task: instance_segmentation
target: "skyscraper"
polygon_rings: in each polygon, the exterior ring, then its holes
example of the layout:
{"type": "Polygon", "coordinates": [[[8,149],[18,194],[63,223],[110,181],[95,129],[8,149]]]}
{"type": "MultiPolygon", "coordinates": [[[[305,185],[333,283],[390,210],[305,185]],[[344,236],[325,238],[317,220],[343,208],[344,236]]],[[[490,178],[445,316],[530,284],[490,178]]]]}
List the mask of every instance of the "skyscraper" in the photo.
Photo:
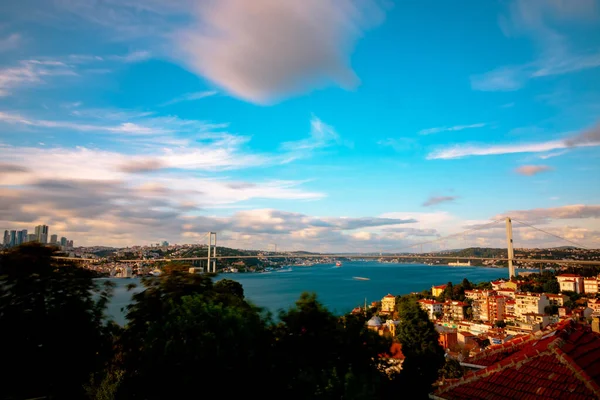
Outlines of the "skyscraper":
{"type": "Polygon", "coordinates": [[[5,230],[4,234],[3,245],[6,247],[8,247],[10,242],[10,232],[7,230],[5,230]]]}
{"type": "Polygon", "coordinates": [[[35,227],[35,231],[36,237],[38,242],[42,244],[46,244],[48,240],[48,226],[44,225],[39,225],[35,227]]]}
{"type": "Polygon", "coordinates": [[[65,237],[61,237],[60,241],[60,245],[63,247],[66,247],[67,245],[67,238],[65,237]]]}
{"type": "Polygon", "coordinates": [[[16,230],[11,230],[10,233],[10,239],[9,246],[12,247],[16,246],[17,245],[16,230]]]}
{"type": "Polygon", "coordinates": [[[37,238],[35,234],[29,234],[27,235],[28,237],[28,242],[36,242],[37,240],[37,238]]]}
{"type": "Polygon", "coordinates": [[[58,242],[58,236],[56,234],[52,234],[54,235],[51,235],[50,243],[54,245],[56,245],[58,242]]]}
{"type": "Polygon", "coordinates": [[[20,231],[20,240],[19,244],[27,243],[28,241],[28,231],[25,229],[20,231]]]}

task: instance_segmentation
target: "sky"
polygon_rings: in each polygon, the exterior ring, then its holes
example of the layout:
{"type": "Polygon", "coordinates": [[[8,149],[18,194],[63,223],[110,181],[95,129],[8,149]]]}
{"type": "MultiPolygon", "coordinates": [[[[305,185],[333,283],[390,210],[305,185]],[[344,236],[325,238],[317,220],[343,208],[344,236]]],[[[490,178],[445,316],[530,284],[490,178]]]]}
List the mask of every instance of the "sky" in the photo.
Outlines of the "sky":
{"type": "Polygon", "coordinates": [[[0,2],[0,229],[32,229],[39,224],[50,225],[50,232],[73,239],[76,245],[128,246],[155,243],[206,243],[208,230],[217,232],[219,244],[239,248],[328,251],[426,251],[473,246],[506,246],[504,217],[513,218],[516,247],[545,247],[575,244],[600,248],[600,2],[596,0],[460,0],[454,1],[408,0],[25,0],[0,2]]]}

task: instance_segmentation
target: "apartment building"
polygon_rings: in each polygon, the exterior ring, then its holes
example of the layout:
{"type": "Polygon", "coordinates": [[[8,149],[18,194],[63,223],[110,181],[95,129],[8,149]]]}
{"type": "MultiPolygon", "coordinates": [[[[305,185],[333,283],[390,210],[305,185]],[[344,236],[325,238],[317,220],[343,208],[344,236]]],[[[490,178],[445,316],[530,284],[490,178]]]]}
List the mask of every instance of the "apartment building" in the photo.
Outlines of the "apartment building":
{"type": "Polygon", "coordinates": [[[422,309],[427,312],[428,315],[430,320],[432,320],[436,319],[435,314],[438,313],[443,313],[443,303],[430,299],[423,299],[418,301],[419,304],[422,309]]]}
{"type": "Polygon", "coordinates": [[[544,314],[544,310],[546,306],[550,305],[550,302],[546,294],[532,293],[519,293],[515,295],[515,306],[514,310],[515,314],[515,319],[522,321],[525,321],[524,315],[533,313],[534,314],[544,314]]]}
{"type": "Polygon", "coordinates": [[[584,293],[584,280],[582,276],[575,274],[561,274],[556,277],[560,287],[560,292],[568,291],[572,291],[578,293],[584,293]]]}

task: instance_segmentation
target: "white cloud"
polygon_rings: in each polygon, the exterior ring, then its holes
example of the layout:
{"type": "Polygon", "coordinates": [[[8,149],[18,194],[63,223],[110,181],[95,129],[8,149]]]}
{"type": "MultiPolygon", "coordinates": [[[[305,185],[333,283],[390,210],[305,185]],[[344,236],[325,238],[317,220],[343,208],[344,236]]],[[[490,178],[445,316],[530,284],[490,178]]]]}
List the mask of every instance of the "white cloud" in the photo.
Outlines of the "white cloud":
{"type": "Polygon", "coordinates": [[[546,165],[525,165],[515,169],[515,172],[522,175],[528,176],[532,176],[543,172],[547,172],[552,170],[552,168],[546,165]]]}
{"type": "Polygon", "coordinates": [[[176,55],[184,60],[190,69],[204,76],[235,96],[257,103],[268,103],[291,94],[307,92],[313,89],[332,84],[351,89],[357,85],[358,79],[349,65],[349,57],[354,43],[361,35],[363,30],[381,18],[382,13],[374,0],[305,0],[301,2],[272,0],[222,0],[217,2],[202,2],[197,9],[197,23],[174,34],[175,44],[179,50],[176,55]]]}
{"type": "Polygon", "coordinates": [[[426,135],[450,131],[459,131],[467,129],[480,128],[484,127],[488,124],[482,123],[475,123],[477,124],[464,125],[460,125],[449,127],[440,127],[425,129],[418,132],[421,135],[426,135]]]}
{"type": "Polygon", "coordinates": [[[188,93],[184,94],[162,104],[160,106],[167,106],[187,101],[192,101],[197,100],[216,95],[219,92],[215,91],[203,91],[201,92],[196,92],[188,93]]]}
{"type": "MultiPolygon", "coordinates": [[[[579,147],[589,147],[600,146],[600,123],[577,134],[566,137],[562,140],[557,140],[535,143],[527,143],[496,145],[471,145],[467,144],[454,146],[433,151],[427,157],[427,159],[452,159],[470,156],[480,156],[525,153],[537,153],[579,147]]],[[[544,155],[548,158],[562,153],[559,152],[554,154],[551,153],[544,155]]]]}
{"type": "Polygon", "coordinates": [[[514,144],[498,145],[482,145],[478,146],[470,145],[458,145],[448,148],[435,151],[428,155],[426,159],[451,159],[469,156],[477,156],[496,155],[520,153],[545,152],[558,149],[563,149],[568,146],[562,141],[553,141],[537,143],[514,144]]]}
{"type": "Polygon", "coordinates": [[[32,86],[46,83],[48,78],[54,76],[73,76],[78,74],[69,66],[61,62],[53,61],[26,60],[20,62],[18,66],[0,68],[0,96],[5,96],[10,94],[13,89],[23,86],[32,86]]]}
{"type": "Polygon", "coordinates": [[[333,146],[337,144],[341,144],[341,140],[339,135],[332,126],[325,123],[313,115],[310,122],[311,128],[309,137],[301,140],[295,141],[285,142],[281,144],[281,150],[290,153],[286,156],[288,161],[304,157],[311,155],[313,151],[333,146]]]}
{"type": "Polygon", "coordinates": [[[19,46],[22,42],[22,37],[21,35],[17,33],[13,33],[4,38],[0,38],[0,52],[4,52],[12,50],[18,48],[19,46]]]}
{"type": "Polygon", "coordinates": [[[424,207],[437,205],[443,203],[455,201],[457,198],[457,196],[432,196],[427,199],[423,204],[424,207]]]}

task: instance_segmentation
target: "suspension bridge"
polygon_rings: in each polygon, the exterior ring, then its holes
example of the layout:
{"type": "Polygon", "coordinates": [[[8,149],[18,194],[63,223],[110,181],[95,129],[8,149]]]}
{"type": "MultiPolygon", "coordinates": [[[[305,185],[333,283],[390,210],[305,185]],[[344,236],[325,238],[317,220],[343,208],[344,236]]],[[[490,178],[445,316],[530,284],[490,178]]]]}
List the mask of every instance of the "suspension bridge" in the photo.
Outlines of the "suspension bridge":
{"type": "MultiPolygon", "coordinates": [[[[527,258],[515,257],[513,244],[513,221],[522,227],[526,227],[554,237],[570,244],[578,248],[589,250],[587,247],[568,239],[534,226],[526,222],[515,220],[508,217],[480,225],[464,231],[430,240],[412,244],[396,249],[392,252],[388,251],[377,254],[373,253],[332,253],[276,252],[277,246],[270,242],[269,247],[275,247],[275,251],[267,254],[251,255],[217,255],[217,232],[207,232],[204,237],[208,236],[208,243],[206,256],[189,256],[183,255],[178,257],[166,258],[118,260],[119,263],[163,262],[176,262],[180,261],[195,262],[200,262],[206,266],[205,271],[210,272],[217,272],[217,260],[236,259],[269,259],[292,258],[317,259],[322,258],[367,259],[429,260],[483,261],[502,262],[507,262],[509,271],[509,277],[516,276],[515,264],[519,263],[536,264],[557,264],[577,266],[600,265],[600,260],[556,259],[527,258]],[[432,248],[440,243],[440,249],[453,239],[464,239],[475,232],[490,228],[494,226],[499,227],[500,222],[504,222],[506,230],[506,256],[492,257],[463,257],[449,254],[423,254],[423,248],[428,246],[432,248]],[[409,253],[416,248],[420,249],[420,253],[415,252],[409,253]]],[[[67,257],[55,257],[56,259],[94,262],[98,259],[67,257]]],[[[189,253],[199,250],[195,248],[188,251],[189,253]]]]}

